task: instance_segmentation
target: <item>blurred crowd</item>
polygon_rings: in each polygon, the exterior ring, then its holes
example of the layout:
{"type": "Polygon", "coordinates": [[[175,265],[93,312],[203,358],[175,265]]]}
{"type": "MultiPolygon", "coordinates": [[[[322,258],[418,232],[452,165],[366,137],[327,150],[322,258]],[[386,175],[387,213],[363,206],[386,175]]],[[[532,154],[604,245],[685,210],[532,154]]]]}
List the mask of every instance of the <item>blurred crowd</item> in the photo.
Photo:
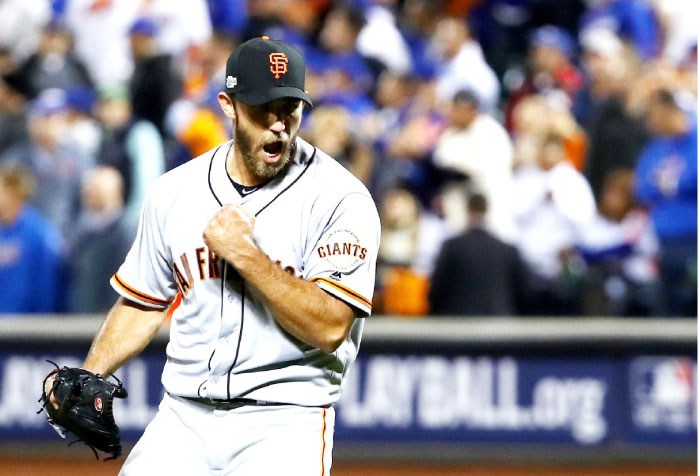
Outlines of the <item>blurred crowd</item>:
{"type": "Polygon", "coordinates": [[[225,62],[231,50],[243,40],[264,35],[292,43],[304,53],[307,64],[307,88],[315,106],[306,112],[300,135],[335,158],[366,184],[379,207],[383,231],[373,312],[396,315],[544,315],[696,316],[697,298],[697,39],[700,4],[683,0],[32,0],[0,0],[0,313],[104,312],[116,299],[108,283],[133,241],[142,199],[154,178],[231,138],[231,125],[220,112],[215,96],[223,87],[225,62]]]}

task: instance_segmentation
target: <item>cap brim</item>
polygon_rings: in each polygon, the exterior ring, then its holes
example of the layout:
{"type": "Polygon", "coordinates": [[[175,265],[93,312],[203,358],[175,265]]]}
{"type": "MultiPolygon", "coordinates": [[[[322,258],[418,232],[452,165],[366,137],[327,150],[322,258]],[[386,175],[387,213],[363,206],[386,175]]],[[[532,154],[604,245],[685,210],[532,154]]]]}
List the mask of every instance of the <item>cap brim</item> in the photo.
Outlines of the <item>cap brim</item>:
{"type": "Polygon", "coordinates": [[[285,86],[281,87],[275,87],[262,90],[235,93],[235,99],[246,105],[256,106],[282,98],[296,98],[301,100],[308,104],[311,107],[313,107],[313,103],[306,93],[300,89],[289,86],[285,86]]]}

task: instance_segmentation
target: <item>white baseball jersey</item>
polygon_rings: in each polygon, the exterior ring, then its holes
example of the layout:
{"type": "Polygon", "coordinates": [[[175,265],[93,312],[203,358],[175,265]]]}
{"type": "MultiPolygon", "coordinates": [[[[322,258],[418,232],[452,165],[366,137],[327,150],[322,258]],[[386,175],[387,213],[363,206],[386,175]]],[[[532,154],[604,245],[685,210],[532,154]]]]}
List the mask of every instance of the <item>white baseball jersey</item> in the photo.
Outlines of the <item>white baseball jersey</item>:
{"type": "Polygon", "coordinates": [[[228,142],[163,175],[152,187],[144,203],[137,237],[123,264],[110,282],[116,291],[126,298],[154,308],[166,308],[180,292],[183,301],[173,314],[162,382],[168,393],[178,396],[229,399],[239,397],[309,406],[326,406],[338,401],[343,377],[355,359],[359,347],[364,319],[355,319],[347,338],[334,353],[325,353],[302,342],[283,329],[233,268],[211,252],[204,243],[202,234],[211,218],[226,204],[240,204],[256,217],[254,238],[258,247],[287,272],[301,279],[314,282],[325,291],[351,305],[359,318],[370,315],[380,231],[378,213],[369,192],[360,182],[332,158],[298,137],[295,152],[286,169],[259,189],[242,196],[234,187],[226,169],[226,157],[233,143],[228,142]]]}

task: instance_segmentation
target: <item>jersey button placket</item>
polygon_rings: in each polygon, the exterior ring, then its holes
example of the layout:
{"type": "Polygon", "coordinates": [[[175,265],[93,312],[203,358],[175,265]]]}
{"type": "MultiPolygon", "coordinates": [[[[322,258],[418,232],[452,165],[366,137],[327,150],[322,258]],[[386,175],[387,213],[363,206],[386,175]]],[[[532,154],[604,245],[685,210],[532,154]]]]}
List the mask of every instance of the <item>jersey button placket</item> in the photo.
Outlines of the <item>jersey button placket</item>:
{"type": "Polygon", "coordinates": [[[225,377],[229,370],[233,361],[236,349],[232,346],[233,338],[238,329],[239,323],[237,322],[238,314],[236,309],[240,304],[234,293],[227,286],[222,297],[222,317],[220,330],[215,352],[211,364],[211,369],[209,373],[209,381],[212,385],[209,388],[208,395],[213,398],[227,398],[227,380],[225,377]]]}

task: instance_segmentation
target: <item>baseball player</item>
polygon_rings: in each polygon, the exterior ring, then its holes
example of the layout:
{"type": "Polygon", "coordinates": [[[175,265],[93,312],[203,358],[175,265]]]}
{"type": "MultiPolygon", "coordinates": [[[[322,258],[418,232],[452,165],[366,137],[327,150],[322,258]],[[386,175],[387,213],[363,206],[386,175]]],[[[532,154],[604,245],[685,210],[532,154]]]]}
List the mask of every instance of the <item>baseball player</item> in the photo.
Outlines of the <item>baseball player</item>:
{"type": "Polygon", "coordinates": [[[167,474],[172,475],[313,475],[330,473],[334,425],[333,405],[340,396],[343,380],[357,354],[365,317],[370,314],[380,230],[375,204],[364,186],[332,158],[297,136],[304,104],[313,105],[304,90],[304,59],[293,46],[264,37],[245,42],[232,52],[226,66],[225,91],[217,96],[224,114],[233,121],[234,139],[161,176],[146,196],[135,243],[110,283],[121,296],[109,313],[82,367],[108,376],[144,348],[164,321],[165,311],[179,293],[183,299],[172,316],[166,362],[162,376],[165,393],[158,412],[122,466],[121,475],[167,474]]]}

